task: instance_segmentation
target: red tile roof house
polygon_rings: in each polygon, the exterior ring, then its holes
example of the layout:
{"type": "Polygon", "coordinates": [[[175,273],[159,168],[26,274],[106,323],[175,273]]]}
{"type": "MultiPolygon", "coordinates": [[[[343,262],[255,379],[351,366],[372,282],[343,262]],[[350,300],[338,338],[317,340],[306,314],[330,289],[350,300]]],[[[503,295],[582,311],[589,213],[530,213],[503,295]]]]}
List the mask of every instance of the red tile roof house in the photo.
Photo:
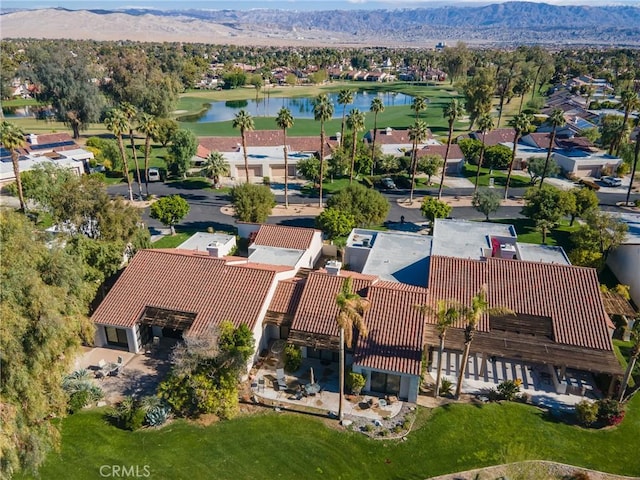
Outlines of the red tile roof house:
{"type": "Polygon", "coordinates": [[[111,346],[137,353],[155,337],[168,336],[197,336],[227,320],[238,326],[245,323],[253,332],[256,343],[256,353],[267,346],[268,338],[263,337],[263,319],[274,295],[278,281],[293,277],[296,273],[291,267],[250,264],[231,265],[225,259],[215,258],[199,252],[175,250],[142,250],[137,253],[91,317],[97,328],[95,342],[96,346],[111,346]]]}
{"type": "MultiPolygon", "coordinates": [[[[376,133],[376,145],[379,145],[383,154],[390,154],[398,156],[402,156],[410,152],[413,147],[412,141],[409,137],[409,129],[396,129],[388,127],[386,128],[378,129],[376,133]]],[[[433,136],[429,129],[426,138],[424,142],[418,144],[418,149],[428,145],[438,145],[440,144],[433,136]]],[[[364,141],[369,144],[373,143],[374,130],[369,130],[364,136],[364,141]]]]}
{"type": "MultiPolygon", "coordinates": [[[[446,174],[453,175],[461,173],[464,165],[465,159],[461,149],[457,144],[451,144],[450,146],[449,153],[446,164],[446,174]]],[[[436,155],[444,159],[447,147],[446,145],[427,145],[416,152],[417,159],[428,155],[436,155]]]]}

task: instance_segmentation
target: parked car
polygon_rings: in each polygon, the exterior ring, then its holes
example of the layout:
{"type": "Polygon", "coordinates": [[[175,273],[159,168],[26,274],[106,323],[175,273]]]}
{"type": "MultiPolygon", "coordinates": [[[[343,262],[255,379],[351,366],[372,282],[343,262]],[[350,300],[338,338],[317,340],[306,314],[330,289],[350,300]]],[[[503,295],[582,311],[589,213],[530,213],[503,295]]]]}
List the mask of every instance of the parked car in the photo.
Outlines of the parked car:
{"type": "Polygon", "coordinates": [[[611,176],[605,176],[600,179],[601,182],[605,185],[611,187],[619,187],[623,184],[620,178],[613,177],[611,176]]]}
{"type": "Polygon", "coordinates": [[[90,167],[89,169],[89,173],[93,174],[94,173],[105,173],[106,171],[106,169],[104,165],[100,164],[96,164],[94,167],[90,167]]]}
{"type": "Polygon", "coordinates": [[[381,187],[384,189],[395,189],[397,188],[395,183],[392,178],[386,177],[381,179],[381,187]]]}
{"type": "Polygon", "coordinates": [[[579,180],[579,183],[584,186],[593,190],[597,191],[602,187],[592,180],[584,178],[579,180]]]}
{"type": "Polygon", "coordinates": [[[149,182],[154,182],[161,181],[161,177],[160,172],[158,168],[148,168],[147,178],[149,182]]]}

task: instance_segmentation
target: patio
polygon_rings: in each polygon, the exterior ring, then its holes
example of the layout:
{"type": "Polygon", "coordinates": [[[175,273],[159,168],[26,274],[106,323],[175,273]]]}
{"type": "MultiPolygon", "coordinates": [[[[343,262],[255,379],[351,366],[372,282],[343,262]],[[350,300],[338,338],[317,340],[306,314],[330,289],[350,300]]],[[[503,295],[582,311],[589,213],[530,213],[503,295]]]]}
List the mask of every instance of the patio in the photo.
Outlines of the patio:
{"type": "MultiPolygon", "coordinates": [[[[321,410],[325,413],[337,414],[339,405],[339,386],[338,375],[339,369],[337,363],[328,363],[320,360],[304,358],[300,368],[292,374],[285,374],[286,389],[279,389],[277,378],[277,369],[282,368],[283,364],[278,358],[270,357],[264,361],[260,367],[252,370],[250,379],[253,393],[261,399],[281,408],[297,407],[311,408],[321,410]],[[320,392],[314,395],[303,395],[304,386],[310,383],[317,383],[321,388],[320,392]],[[314,382],[311,382],[311,368],[314,372],[314,382]]],[[[397,416],[402,408],[404,402],[395,400],[391,404],[379,396],[361,394],[360,396],[346,395],[343,407],[345,418],[352,417],[362,417],[377,421],[397,416]]]]}
{"type": "Polygon", "coordinates": [[[75,360],[74,370],[85,369],[97,373],[101,370],[99,366],[102,360],[107,364],[117,364],[119,356],[123,360],[118,375],[107,375],[102,377],[96,376],[95,383],[101,387],[105,396],[103,401],[111,405],[121,401],[124,396],[132,395],[139,396],[146,396],[155,394],[158,383],[164,379],[170,368],[169,355],[176,341],[169,338],[162,338],[160,344],[147,354],[135,354],[127,351],[108,348],[99,348],[83,347],[82,352],[75,360]]]}
{"type": "MultiPolygon", "coordinates": [[[[566,393],[557,393],[552,376],[552,371],[548,365],[536,364],[502,358],[493,357],[486,360],[486,368],[482,371],[482,355],[470,355],[461,392],[471,394],[481,394],[488,389],[495,388],[503,381],[521,379],[521,392],[527,394],[533,404],[554,409],[565,409],[573,406],[586,398],[593,399],[601,398],[602,394],[596,386],[594,378],[590,373],[586,372],[567,369],[562,384],[566,385],[566,393]]],[[[456,384],[458,376],[458,369],[462,354],[445,350],[442,375],[456,384]]],[[[438,351],[433,353],[433,361],[428,371],[433,379],[437,375],[438,351]]]]}

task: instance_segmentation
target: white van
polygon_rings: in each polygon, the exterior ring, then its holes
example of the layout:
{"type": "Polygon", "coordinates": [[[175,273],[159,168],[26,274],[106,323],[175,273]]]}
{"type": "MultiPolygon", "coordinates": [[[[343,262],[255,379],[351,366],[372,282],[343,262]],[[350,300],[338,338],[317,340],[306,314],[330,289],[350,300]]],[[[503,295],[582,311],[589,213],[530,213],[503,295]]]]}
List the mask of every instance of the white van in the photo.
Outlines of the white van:
{"type": "Polygon", "coordinates": [[[160,172],[158,168],[149,168],[147,174],[147,180],[150,182],[154,182],[161,181],[161,179],[160,172]]]}

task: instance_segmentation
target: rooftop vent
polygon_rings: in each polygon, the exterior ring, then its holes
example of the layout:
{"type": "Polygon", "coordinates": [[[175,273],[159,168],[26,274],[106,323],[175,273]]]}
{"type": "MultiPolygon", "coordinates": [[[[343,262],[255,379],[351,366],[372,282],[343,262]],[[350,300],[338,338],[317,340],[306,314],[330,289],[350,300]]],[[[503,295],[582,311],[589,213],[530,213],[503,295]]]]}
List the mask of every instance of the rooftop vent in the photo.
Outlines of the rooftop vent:
{"type": "Polygon", "coordinates": [[[325,267],[328,274],[334,276],[338,276],[340,273],[341,268],[342,264],[340,261],[335,260],[331,260],[326,263],[325,267]]]}
{"type": "Polygon", "coordinates": [[[221,248],[223,245],[219,242],[216,241],[211,243],[207,246],[207,250],[210,256],[217,258],[221,258],[222,256],[221,252],[221,248]]]}

